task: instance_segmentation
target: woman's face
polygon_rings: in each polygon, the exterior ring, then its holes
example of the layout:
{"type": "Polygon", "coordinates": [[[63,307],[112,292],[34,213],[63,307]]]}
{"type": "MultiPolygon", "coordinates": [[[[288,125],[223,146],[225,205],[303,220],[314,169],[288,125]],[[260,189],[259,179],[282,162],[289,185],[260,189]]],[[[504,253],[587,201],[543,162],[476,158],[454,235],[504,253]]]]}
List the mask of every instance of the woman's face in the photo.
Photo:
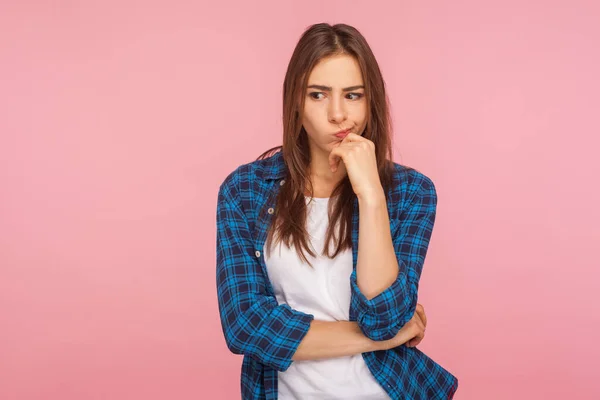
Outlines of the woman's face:
{"type": "Polygon", "coordinates": [[[353,57],[346,55],[339,55],[326,58],[320,61],[313,69],[309,75],[302,124],[308,135],[311,153],[320,152],[328,156],[336,143],[338,143],[343,139],[335,136],[338,131],[349,129],[353,133],[361,135],[366,126],[367,106],[364,89],[364,83],[359,65],[353,57]]]}

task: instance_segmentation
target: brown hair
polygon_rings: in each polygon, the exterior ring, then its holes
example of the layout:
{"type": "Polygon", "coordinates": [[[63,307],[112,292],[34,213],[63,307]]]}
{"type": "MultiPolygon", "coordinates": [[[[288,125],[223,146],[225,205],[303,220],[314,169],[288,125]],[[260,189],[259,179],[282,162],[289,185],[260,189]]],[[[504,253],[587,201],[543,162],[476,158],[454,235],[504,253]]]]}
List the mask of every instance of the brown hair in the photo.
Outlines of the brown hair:
{"type": "MultiPolygon", "coordinates": [[[[368,106],[366,126],[362,136],[374,142],[380,180],[387,198],[388,189],[392,179],[392,163],[391,122],[388,100],[385,90],[385,84],[377,62],[365,39],[357,29],[345,24],[330,25],[325,23],[319,23],[311,26],[304,32],[294,50],[288,66],[283,85],[283,145],[274,147],[261,154],[257,160],[262,159],[275,150],[281,149],[287,168],[286,179],[277,196],[275,211],[267,236],[267,250],[270,254],[275,234],[289,247],[292,242],[303,261],[311,265],[304,253],[305,250],[315,258],[315,253],[309,248],[308,235],[305,225],[307,210],[305,199],[305,187],[310,186],[311,195],[313,190],[307,170],[310,163],[310,154],[307,134],[301,123],[304,106],[306,89],[310,72],[319,61],[327,57],[345,54],[354,57],[360,66],[365,88],[365,96],[368,106]]],[[[330,223],[326,233],[324,252],[330,258],[337,256],[341,250],[352,248],[352,218],[355,196],[347,174],[333,190],[328,208],[330,223]],[[330,242],[334,239],[334,228],[339,223],[340,232],[335,241],[336,251],[331,255],[329,251],[330,242]]]]}

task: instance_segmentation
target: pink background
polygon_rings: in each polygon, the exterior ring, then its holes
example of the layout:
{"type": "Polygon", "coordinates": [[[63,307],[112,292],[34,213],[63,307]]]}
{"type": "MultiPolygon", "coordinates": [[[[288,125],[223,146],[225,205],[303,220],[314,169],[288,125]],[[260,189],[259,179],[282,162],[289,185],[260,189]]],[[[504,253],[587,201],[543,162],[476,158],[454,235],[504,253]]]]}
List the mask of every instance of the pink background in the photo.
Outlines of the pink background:
{"type": "Polygon", "coordinates": [[[600,399],[599,294],[600,195],[599,180],[600,7],[593,1],[495,1],[379,2],[319,1],[207,2],[123,1],[3,1],[0,10],[0,399],[94,399],[239,399],[239,357],[228,353],[220,330],[215,291],[215,214],[217,186],[238,164],[252,161],[267,148],[281,143],[281,88],[287,62],[303,29],[315,22],[343,22],[356,26],[366,37],[380,63],[389,91],[395,125],[396,161],[416,167],[435,181],[439,197],[438,217],[422,279],[420,299],[428,314],[428,333],[420,348],[461,380],[456,399],[600,399]]]}

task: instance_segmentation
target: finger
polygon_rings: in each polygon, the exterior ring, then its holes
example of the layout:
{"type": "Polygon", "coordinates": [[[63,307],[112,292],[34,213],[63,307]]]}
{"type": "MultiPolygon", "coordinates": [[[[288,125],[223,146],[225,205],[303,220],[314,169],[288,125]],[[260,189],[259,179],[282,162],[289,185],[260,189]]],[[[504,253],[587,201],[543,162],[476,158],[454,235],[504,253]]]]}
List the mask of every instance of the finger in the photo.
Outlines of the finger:
{"type": "Polygon", "coordinates": [[[345,143],[337,146],[332,149],[329,154],[328,159],[329,167],[334,173],[338,167],[340,162],[344,161],[344,157],[346,157],[348,150],[356,146],[358,143],[345,143]]]}
{"type": "Polygon", "coordinates": [[[421,332],[414,337],[410,339],[407,343],[407,347],[413,347],[417,345],[421,342],[424,337],[424,331],[421,332]]]}
{"type": "Polygon", "coordinates": [[[425,328],[418,314],[415,314],[414,318],[414,322],[417,326],[416,331],[417,331],[414,337],[412,338],[406,343],[407,347],[413,347],[415,343],[419,343],[423,336],[424,336],[424,332],[425,328]]]}
{"type": "Polygon", "coordinates": [[[427,318],[425,315],[425,309],[419,304],[416,311],[417,311],[417,315],[418,315],[421,322],[422,331],[408,342],[408,347],[414,347],[418,345],[425,337],[425,333],[427,326],[427,318]]]}
{"type": "Polygon", "coordinates": [[[363,146],[366,144],[369,148],[374,149],[375,149],[375,147],[374,143],[370,140],[354,133],[350,133],[339,143],[342,144],[349,144],[351,143],[355,145],[359,145],[363,146]]]}
{"type": "Polygon", "coordinates": [[[350,132],[352,133],[347,134],[342,141],[342,143],[347,142],[354,142],[369,141],[369,140],[357,134],[350,132]]]}
{"type": "Polygon", "coordinates": [[[330,170],[335,171],[335,170],[339,164],[340,160],[342,156],[343,149],[341,149],[338,147],[336,147],[329,153],[328,160],[330,170]]]}
{"type": "Polygon", "coordinates": [[[408,348],[409,347],[415,347],[420,344],[424,337],[424,333],[423,335],[418,336],[410,340],[408,348]]]}
{"type": "Polygon", "coordinates": [[[427,325],[427,318],[424,309],[422,305],[418,304],[416,310],[416,311],[421,319],[421,320],[426,328],[427,325]]]}
{"type": "Polygon", "coordinates": [[[415,320],[420,322],[420,324],[424,326],[423,318],[423,314],[419,307],[418,306],[415,310],[415,312],[413,315],[413,317],[415,320]]]}
{"type": "Polygon", "coordinates": [[[420,319],[421,318],[416,318],[416,320],[415,322],[418,327],[417,331],[414,337],[412,338],[411,339],[411,344],[416,341],[420,341],[420,337],[421,339],[424,335],[425,327],[423,323],[420,319]]]}
{"type": "Polygon", "coordinates": [[[417,345],[424,339],[425,333],[425,329],[423,329],[423,331],[418,335],[415,338],[411,339],[411,346],[413,347],[417,345]]]}

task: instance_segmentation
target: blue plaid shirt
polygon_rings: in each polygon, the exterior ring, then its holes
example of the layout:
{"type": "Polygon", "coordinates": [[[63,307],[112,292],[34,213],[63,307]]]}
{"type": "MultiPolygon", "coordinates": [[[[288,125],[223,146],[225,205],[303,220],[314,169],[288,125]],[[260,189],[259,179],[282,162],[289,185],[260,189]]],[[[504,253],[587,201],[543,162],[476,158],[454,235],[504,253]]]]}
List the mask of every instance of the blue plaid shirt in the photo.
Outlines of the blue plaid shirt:
{"type": "MultiPolygon", "coordinates": [[[[227,346],[234,354],[244,354],[241,371],[241,390],[243,399],[277,399],[278,371],[286,371],[299,344],[306,334],[314,316],[293,309],[286,304],[279,305],[268,277],[264,257],[262,252],[275,201],[279,187],[285,183],[286,168],[281,151],[270,157],[241,165],[228,175],[219,188],[216,217],[217,233],[216,278],[220,318],[227,346]]],[[[394,184],[386,195],[392,236],[400,270],[396,282],[369,301],[360,291],[356,279],[356,265],[358,246],[358,199],[355,197],[352,230],[353,271],[349,283],[351,287],[350,321],[357,321],[364,334],[374,340],[386,340],[394,337],[405,323],[413,317],[417,303],[417,289],[435,219],[437,196],[433,181],[416,170],[395,163],[394,184]]],[[[403,345],[392,349],[362,353],[369,370],[392,399],[451,399],[458,387],[458,379],[415,347],[409,348],[403,345]]]]}

